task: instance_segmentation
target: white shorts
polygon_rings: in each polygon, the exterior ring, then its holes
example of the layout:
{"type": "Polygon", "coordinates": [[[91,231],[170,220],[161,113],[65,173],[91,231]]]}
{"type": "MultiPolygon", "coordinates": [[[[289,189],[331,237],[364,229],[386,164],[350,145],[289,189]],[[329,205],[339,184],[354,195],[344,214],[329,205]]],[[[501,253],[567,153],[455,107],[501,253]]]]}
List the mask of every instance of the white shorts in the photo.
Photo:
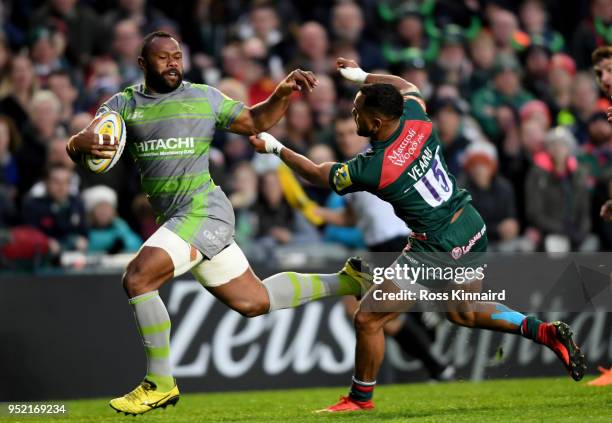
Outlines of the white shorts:
{"type": "Polygon", "coordinates": [[[216,287],[224,284],[244,273],[249,267],[248,261],[241,249],[234,241],[227,247],[209,260],[204,258],[201,252],[170,230],[161,226],[152,236],[148,238],[142,246],[161,248],[168,253],[174,265],[174,277],[179,276],[190,270],[197,280],[205,287],[216,287]]]}

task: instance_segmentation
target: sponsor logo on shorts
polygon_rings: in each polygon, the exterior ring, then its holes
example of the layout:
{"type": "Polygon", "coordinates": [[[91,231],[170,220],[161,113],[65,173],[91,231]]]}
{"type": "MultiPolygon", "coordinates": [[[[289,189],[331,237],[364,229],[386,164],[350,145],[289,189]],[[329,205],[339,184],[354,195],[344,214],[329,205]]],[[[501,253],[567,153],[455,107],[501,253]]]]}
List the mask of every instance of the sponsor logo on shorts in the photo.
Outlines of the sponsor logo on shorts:
{"type": "Polygon", "coordinates": [[[458,260],[462,256],[470,251],[476,243],[479,240],[483,237],[486,232],[486,224],[483,228],[471,237],[466,245],[462,246],[454,247],[451,251],[451,255],[453,259],[458,260]]]}

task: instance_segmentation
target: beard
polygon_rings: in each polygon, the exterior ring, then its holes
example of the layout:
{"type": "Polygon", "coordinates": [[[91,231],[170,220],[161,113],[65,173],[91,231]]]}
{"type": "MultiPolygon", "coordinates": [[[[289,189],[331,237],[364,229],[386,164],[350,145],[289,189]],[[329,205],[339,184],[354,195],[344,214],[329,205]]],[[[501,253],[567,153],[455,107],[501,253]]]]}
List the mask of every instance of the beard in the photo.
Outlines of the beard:
{"type": "Polygon", "coordinates": [[[372,136],[372,132],[367,128],[358,124],[357,125],[357,135],[361,136],[362,137],[368,137],[368,138],[372,136]]]}
{"type": "Polygon", "coordinates": [[[167,71],[160,73],[150,67],[150,65],[146,65],[146,85],[156,92],[161,93],[167,93],[172,91],[176,89],[182,83],[183,77],[183,73],[176,69],[177,75],[176,81],[169,81],[164,77],[171,71],[167,71]]]}

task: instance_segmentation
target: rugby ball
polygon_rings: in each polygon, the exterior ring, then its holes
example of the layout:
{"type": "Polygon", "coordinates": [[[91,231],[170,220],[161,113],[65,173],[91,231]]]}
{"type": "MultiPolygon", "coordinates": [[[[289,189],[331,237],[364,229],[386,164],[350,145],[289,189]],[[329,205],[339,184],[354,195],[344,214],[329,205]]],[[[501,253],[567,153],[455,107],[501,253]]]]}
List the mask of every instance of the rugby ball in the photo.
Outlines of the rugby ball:
{"type": "Polygon", "coordinates": [[[105,135],[109,135],[113,138],[113,142],[118,143],[117,151],[115,150],[110,158],[102,158],[94,157],[88,154],[84,155],[82,161],[85,168],[94,173],[100,174],[108,172],[119,160],[124,150],[126,139],[126,132],[125,123],[121,116],[115,110],[102,113],[99,118],[99,121],[94,128],[94,133],[105,135]]]}

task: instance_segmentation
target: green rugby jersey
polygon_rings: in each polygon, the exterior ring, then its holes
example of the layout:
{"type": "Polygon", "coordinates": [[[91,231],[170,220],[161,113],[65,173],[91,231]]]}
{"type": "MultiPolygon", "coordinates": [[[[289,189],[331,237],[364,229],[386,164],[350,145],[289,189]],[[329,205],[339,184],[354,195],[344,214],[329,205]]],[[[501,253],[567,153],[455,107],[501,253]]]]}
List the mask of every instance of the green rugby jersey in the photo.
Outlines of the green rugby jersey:
{"type": "Polygon", "coordinates": [[[404,109],[398,129],[386,140],[373,142],[370,150],[357,156],[345,163],[337,163],[332,167],[329,177],[330,186],[340,195],[357,191],[367,191],[390,203],[399,217],[414,231],[419,233],[434,234],[447,228],[454,213],[471,201],[471,197],[467,191],[457,188],[454,176],[449,173],[442,154],[442,147],[431,121],[417,100],[412,95],[404,100],[404,109]]]}
{"type": "Polygon", "coordinates": [[[227,129],[244,107],[243,103],[230,99],[215,88],[205,85],[184,82],[172,92],[163,94],[146,94],[142,84],[129,87],[112,97],[100,107],[97,114],[110,110],[118,111],[126,123],[126,146],[135,161],[141,176],[142,187],[158,216],[158,221],[198,248],[210,258],[230,243],[233,236],[234,213],[229,201],[221,189],[214,184],[209,174],[209,149],[215,129],[227,129]]]}

